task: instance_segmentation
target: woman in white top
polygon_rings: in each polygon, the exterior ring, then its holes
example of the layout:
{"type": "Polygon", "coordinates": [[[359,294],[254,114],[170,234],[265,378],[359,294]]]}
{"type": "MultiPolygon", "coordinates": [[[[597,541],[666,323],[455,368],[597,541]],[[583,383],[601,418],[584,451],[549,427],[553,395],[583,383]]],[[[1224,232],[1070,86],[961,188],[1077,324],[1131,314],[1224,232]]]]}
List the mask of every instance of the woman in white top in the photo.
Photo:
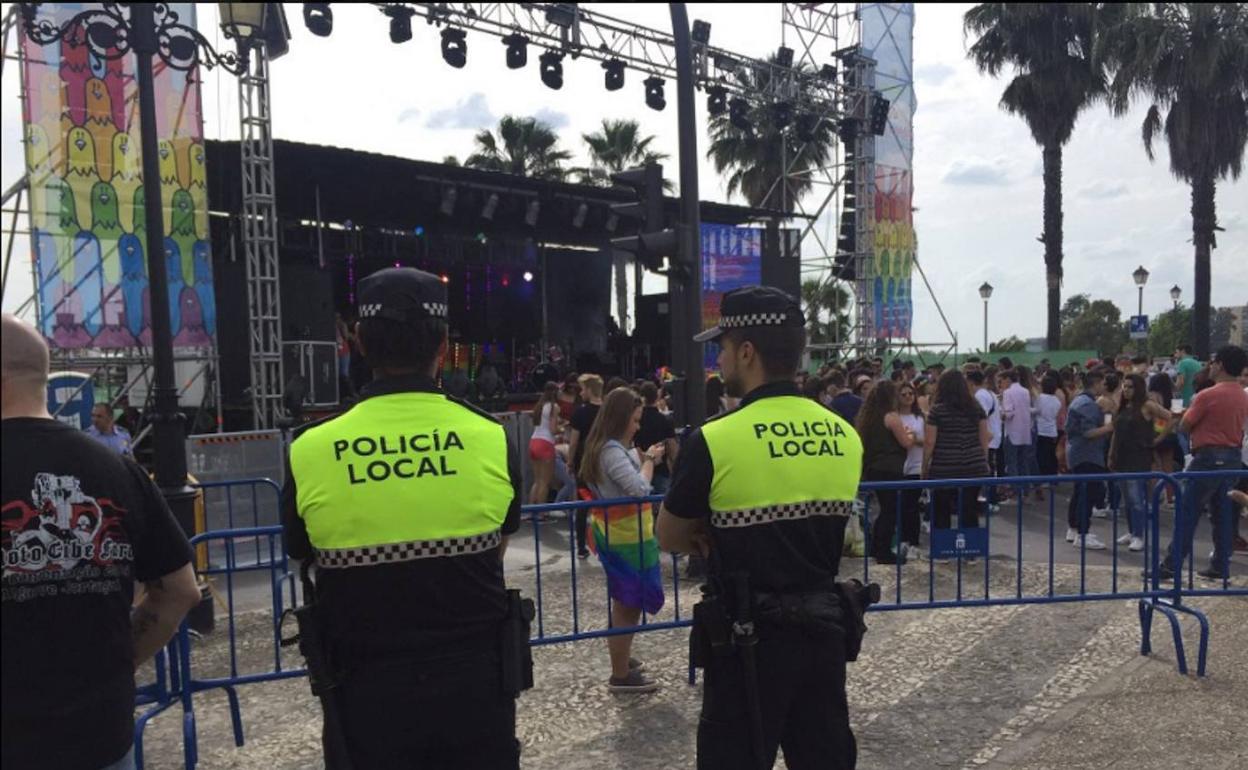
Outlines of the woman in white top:
{"type": "MultiPolygon", "coordinates": [[[[921,489],[907,489],[902,492],[901,531],[902,541],[909,545],[908,555],[917,555],[919,546],[921,495],[921,489]]],[[[925,419],[917,400],[917,392],[913,384],[902,384],[899,389],[899,411],[902,424],[912,434],[917,437],[925,436],[925,419]]],[[[906,480],[916,480],[921,477],[924,452],[924,444],[917,440],[907,451],[903,474],[906,480]]]]}
{"type": "Polygon", "coordinates": [[[1057,476],[1059,471],[1057,455],[1058,431],[1058,417],[1063,405],[1060,397],[1056,395],[1060,387],[1060,379],[1056,372],[1049,371],[1045,375],[1041,384],[1041,393],[1036,400],[1037,458],[1041,476],[1057,476]]]}
{"type": "Polygon", "coordinates": [[[549,492],[555,469],[555,436],[559,430],[557,424],[559,412],[558,394],[559,388],[558,383],[548,382],[545,386],[542,396],[534,408],[532,414],[534,427],[529,446],[529,454],[533,476],[533,482],[529,496],[529,504],[544,504],[549,502],[549,492]]]}

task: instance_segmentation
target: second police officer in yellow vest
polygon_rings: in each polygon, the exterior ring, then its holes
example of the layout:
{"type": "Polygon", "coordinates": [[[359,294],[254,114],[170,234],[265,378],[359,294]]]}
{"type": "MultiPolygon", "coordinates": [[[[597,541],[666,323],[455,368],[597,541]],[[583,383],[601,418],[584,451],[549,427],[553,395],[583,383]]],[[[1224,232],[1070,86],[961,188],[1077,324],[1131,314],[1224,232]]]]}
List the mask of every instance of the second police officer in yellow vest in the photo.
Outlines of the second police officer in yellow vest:
{"type": "Polygon", "coordinates": [[[708,553],[709,578],[702,602],[695,607],[691,654],[705,673],[703,704],[697,739],[699,769],[771,768],[779,746],[790,769],[855,767],[856,749],[848,718],[845,688],[846,660],[855,656],[861,637],[862,594],[835,580],[861,471],[862,444],[852,426],[814,401],[802,398],[793,380],[805,345],[804,320],[797,301],[778,289],[754,286],[731,291],[723,297],[720,324],[695,338],[720,342],[719,364],[729,396],[741,397],[740,408],[710,420],[685,441],[657,524],[662,550],[708,553]]]}
{"type": "Polygon", "coordinates": [[[519,751],[515,736],[515,696],[531,679],[526,627],[517,594],[504,590],[502,559],[507,536],[519,527],[519,471],[501,424],[487,414],[441,393],[433,379],[448,342],[446,288],[437,277],[411,268],[393,268],[371,274],[359,284],[359,346],[375,378],[349,411],[299,430],[291,445],[283,518],[289,555],[316,563],[315,628],[309,631],[300,617],[301,649],[319,634],[319,646],[307,654],[310,670],[316,656],[325,718],[326,764],[359,768],[517,768],[519,751]]]}

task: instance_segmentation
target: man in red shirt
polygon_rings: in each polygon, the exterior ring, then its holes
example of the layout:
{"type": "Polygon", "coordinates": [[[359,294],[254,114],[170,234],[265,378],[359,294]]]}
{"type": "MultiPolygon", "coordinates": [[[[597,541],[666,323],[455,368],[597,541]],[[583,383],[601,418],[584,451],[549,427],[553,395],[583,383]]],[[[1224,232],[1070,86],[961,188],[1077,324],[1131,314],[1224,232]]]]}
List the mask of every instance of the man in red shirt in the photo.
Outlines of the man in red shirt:
{"type": "MultiPolygon", "coordinates": [[[[1237,380],[1248,366],[1248,354],[1236,345],[1219,349],[1210,365],[1210,374],[1215,384],[1198,393],[1182,420],[1180,430],[1190,435],[1193,457],[1187,471],[1236,471],[1242,467],[1241,454],[1245,423],[1248,419],[1248,395],[1237,380]]],[[[1197,573],[1207,579],[1224,580],[1229,576],[1229,557],[1231,553],[1229,506],[1224,504],[1228,487],[1234,484],[1230,477],[1197,480],[1190,482],[1183,518],[1183,538],[1167,547],[1167,555],[1160,568],[1159,575],[1162,580],[1171,580],[1176,569],[1182,566],[1191,550],[1194,534],[1203,509],[1210,507],[1215,549],[1210,567],[1197,573]]]]}

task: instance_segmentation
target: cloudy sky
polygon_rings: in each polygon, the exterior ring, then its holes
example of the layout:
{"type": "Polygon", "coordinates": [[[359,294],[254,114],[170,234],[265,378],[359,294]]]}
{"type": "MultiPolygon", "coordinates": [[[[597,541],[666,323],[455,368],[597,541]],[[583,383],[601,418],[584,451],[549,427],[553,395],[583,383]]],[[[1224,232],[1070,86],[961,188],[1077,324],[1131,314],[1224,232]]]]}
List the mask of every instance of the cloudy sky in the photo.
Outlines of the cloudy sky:
{"type": "MultiPolygon", "coordinates": [[[[504,46],[493,36],[469,34],[467,67],[458,71],[442,63],[437,29],[415,19],[413,40],[400,46],[388,42],[387,19],[371,7],[336,4],[334,35],[319,39],[305,30],[299,5],[287,5],[293,34],[290,53],[272,67],[274,136],[431,160],[470,154],[473,134],[505,114],[536,115],[558,128],[567,147],[583,162],[581,134],[595,130],[603,118],[635,118],[661,149],[676,157],[676,100],[669,87],[669,109],[658,113],[645,108],[640,79],[632,72],[623,91],[605,93],[596,62],[565,60],[565,87],[556,93],[541,85],[533,49],[528,67],[514,72],[503,67],[504,46]]],[[[914,340],[936,344],[950,339],[937,309],[938,301],[964,348],[981,344],[983,320],[977,287],[986,280],[995,286],[990,323],[990,336],[1043,337],[1045,304],[1041,233],[1041,155],[1022,122],[997,108],[1003,82],[980,76],[966,59],[960,20],[967,5],[919,5],[916,17],[915,217],[920,259],[933,289],[929,295],[916,274],[914,340]]],[[[1145,313],[1155,314],[1170,307],[1169,288],[1176,283],[1192,299],[1192,254],[1188,188],[1170,175],[1164,149],[1150,165],[1139,139],[1144,107],[1119,120],[1099,106],[1084,113],[1065,152],[1065,295],[1086,292],[1134,312],[1137,294],[1130,273],[1141,263],[1153,273],[1145,293],[1145,313]]],[[[1248,303],[1248,182],[1219,184],[1220,246],[1214,253],[1213,302],[1219,306],[1248,303]]],[[[760,58],[781,43],[780,6],[764,4],[689,4],[690,17],[712,22],[712,44],[760,58]]],[[[230,78],[208,73],[203,92],[205,134],[210,137],[237,137],[236,87],[230,78]]],[[[16,77],[5,75],[3,87],[3,187],[19,177],[22,163],[16,77]]],[[[666,4],[613,5],[608,12],[638,24],[669,29],[666,4]]],[[[704,159],[700,185],[703,199],[728,200],[723,183],[704,159]]],[[[22,262],[15,259],[12,286],[5,289],[4,308],[9,311],[29,289],[22,262]]],[[[201,5],[200,29],[216,29],[215,5],[201,5]]],[[[704,101],[699,98],[698,121],[705,125],[704,101]]],[[[16,256],[24,261],[27,252],[21,243],[16,256]]]]}

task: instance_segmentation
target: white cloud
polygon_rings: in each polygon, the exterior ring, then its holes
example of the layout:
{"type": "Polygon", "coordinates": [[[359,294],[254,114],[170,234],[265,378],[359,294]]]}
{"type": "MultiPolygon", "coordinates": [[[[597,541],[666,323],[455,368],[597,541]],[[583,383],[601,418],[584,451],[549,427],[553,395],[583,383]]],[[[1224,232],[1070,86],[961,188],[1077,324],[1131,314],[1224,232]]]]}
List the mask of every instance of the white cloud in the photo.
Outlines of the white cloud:
{"type": "Polygon", "coordinates": [[[492,127],[496,120],[489,108],[485,94],[480,92],[474,92],[454,106],[432,112],[424,124],[429,129],[465,129],[478,130],[492,127]]]}
{"type": "Polygon", "coordinates": [[[412,107],[404,109],[400,112],[397,118],[397,123],[402,123],[416,119],[421,113],[421,109],[412,107]]]}
{"type": "Polygon", "coordinates": [[[924,84],[940,85],[957,73],[952,66],[938,62],[930,65],[917,67],[915,73],[916,80],[919,81],[920,87],[924,84]]]}
{"type": "Polygon", "coordinates": [[[566,113],[548,108],[542,108],[535,113],[534,117],[552,128],[557,130],[566,128],[571,125],[571,121],[569,117],[566,113]]]}
{"type": "Polygon", "coordinates": [[[954,185],[968,185],[1001,186],[1008,185],[1010,181],[1009,170],[998,163],[970,162],[958,160],[952,163],[943,178],[943,182],[954,185]]]}
{"type": "Polygon", "coordinates": [[[1125,196],[1128,192],[1128,186],[1120,182],[1114,183],[1104,180],[1099,180],[1079,189],[1076,195],[1080,198],[1095,200],[1115,199],[1125,196]]]}

